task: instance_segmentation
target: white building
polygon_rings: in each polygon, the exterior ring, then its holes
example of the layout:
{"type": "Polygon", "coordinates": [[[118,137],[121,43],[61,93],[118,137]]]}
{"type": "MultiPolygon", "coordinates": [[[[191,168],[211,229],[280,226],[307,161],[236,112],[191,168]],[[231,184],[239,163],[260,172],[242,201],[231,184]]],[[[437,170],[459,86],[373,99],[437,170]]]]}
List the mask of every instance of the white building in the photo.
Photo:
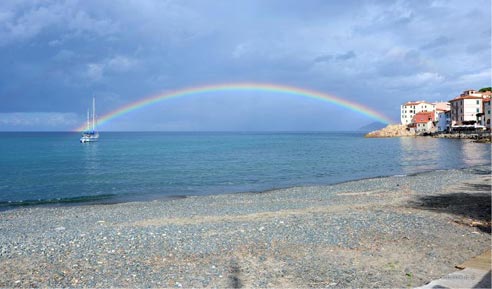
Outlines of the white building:
{"type": "Polygon", "coordinates": [[[482,97],[482,95],[483,93],[477,91],[472,89],[467,89],[469,90],[465,90],[461,95],[462,96],[475,96],[482,97]]]}
{"type": "Polygon", "coordinates": [[[435,106],[434,104],[423,101],[412,101],[410,102],[404,103],[401,107],[401,122],[404,126],[405,125],[411,124],[413,119],[415,115],[416,114],[420,112],[431,112],[435,110],[435,106]]]}
{"type": "Polygon", "coordinates": [[[451,122],[452,126],[473,125],[477,123],[477,114],[481,114],[483,109],[482,104],[482,96],[477,96],[470,94],[465,94],[468,92],[474,90],[469,90],[454,99],[450,100],[451,106],[451,122]]]}

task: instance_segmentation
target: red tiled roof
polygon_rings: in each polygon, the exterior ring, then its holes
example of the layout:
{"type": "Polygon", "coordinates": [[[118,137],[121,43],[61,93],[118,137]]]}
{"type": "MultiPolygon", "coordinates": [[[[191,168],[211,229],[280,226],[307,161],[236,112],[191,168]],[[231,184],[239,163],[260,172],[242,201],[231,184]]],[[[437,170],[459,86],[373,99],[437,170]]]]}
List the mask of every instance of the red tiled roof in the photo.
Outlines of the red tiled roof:
{"type": "Polygon", "coordinates": [[[415,115],[413,119],[415,123],[426,123],[434,120],[434,112],[420,112],[416,114],[415,115]]]}
{"type": "Polygon", "coordinates": [[[411,105],[427,104],[432,104],[425,101],[412,101],[410,102],[404,103],[404,106],[411,105]]]}
{"type": "Polygon", "coordinates": [[[478,96],[459,96],[455,98],[449,101],[449,102],[458,101],[464,99],[482,99],[482,97],[478,96]]]}

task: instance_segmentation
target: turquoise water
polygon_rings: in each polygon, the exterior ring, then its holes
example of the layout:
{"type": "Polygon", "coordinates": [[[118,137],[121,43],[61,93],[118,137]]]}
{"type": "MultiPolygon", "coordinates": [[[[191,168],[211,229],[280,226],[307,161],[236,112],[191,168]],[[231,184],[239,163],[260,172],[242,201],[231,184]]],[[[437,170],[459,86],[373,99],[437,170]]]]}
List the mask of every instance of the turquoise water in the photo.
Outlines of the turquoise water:
{"type": "Polygon", "coordinates": [[[490,145],[472,143],[468,141],[430,138],[409,138],[365,139],[361,133],[144,133],[103,132],[98,143],[80,144],[78,140],[80,136],[74,133],[0,133],[0,207],[8,207],[30,204],[89,202],[111,202],[158,199],[175,196],[214,194],[257,191],[293,186],[335,183],[363,178],[409,174],[438,169],[459,168],[482,164],[490,164],[491,154],[490,145]]]}

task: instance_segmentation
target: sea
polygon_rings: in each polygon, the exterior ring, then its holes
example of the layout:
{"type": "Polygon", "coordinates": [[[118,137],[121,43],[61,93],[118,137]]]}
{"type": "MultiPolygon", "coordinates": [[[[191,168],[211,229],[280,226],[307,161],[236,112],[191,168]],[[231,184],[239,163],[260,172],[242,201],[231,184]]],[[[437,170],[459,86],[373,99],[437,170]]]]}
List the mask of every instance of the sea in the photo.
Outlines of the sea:
{"type": "Polygon", "coordinates": [[[78,133],[66,132],[0,132],[0,210],[26,206],[46,205],[50,206],[143,201],[179,198],[189,196],[246,192],[259,192],[286,187],[332,184],[366,178],[409,175],[427,171],[461,168],[491,164],[491,147],[487,144],[474,143],[468,140],[444,139],[426,137],[412,138],[364,138],[363,132],[257,132],[101,132],[99,142],[80,144],[78,133]]]}

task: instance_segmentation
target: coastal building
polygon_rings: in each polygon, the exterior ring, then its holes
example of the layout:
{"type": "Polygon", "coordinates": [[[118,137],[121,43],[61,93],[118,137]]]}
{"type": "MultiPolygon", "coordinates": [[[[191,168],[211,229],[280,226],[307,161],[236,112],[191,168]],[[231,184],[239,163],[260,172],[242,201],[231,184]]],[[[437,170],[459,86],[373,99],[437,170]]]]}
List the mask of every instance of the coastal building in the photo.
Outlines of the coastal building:
{"type": "Polygon", "coordinates": [[[466,90],[459,96],[451,100],[450,99],[451,109],[451,123],[452,127],[462,126],[467,125],[477,125],[477,114],[481,114],[483,111],[482,99],[483,100],[482,94],[474,90],[466,90]]]}
{"type": "Polygon", "coordinates": [[[438,113],[437,131],[442,132],[448,132],[450,128],[451,124],[451,112],[452,111],[448,110],[440,113],[438,113]]]}
{"type": "Polygon", "coordinates": [[[450,103],[448,102],[435,102],[431,104],[435,105],[434,106],[436,111],[437,110],[441,110],[445,111],[450,110],[450,103]]]}
{"type": "Polygon", "coordinates": [[[421,100],[407,102],[401,105],[401,124],[406,125],[407,128],[415,129],[416,132],[449,131],[455,130],[484,129],[484,127],[490,130],[490,100],[492,97],[492,91],[481,92],[473,89],[469,89],[464,91],[458,96],[448,102],[441,101],[432,103],[421,100]],[[427,119],[431,114],[432,120],[427,119]]]}
{"type": "Polygon", "coordinates": [[[482,93],[476,90],[472,89],[470,89],[463,91],[464,92],[460,95],[463,96],[475,96],[482,97],[482,93]]]}
{"type": "Polygon", "coordinates": [[[434,112],[435,119],[434,120],[434,121],[437,126],[437,130],[440,131],[439,126],[439,121],[444,121],[445,119],[444,115],[446,111],[449,111],[449,108],[448,110],[437,108],[436,109],[434,112]]]}
{"type": "Polygon", "coordinates": [[[435,117],[435,121],[438,121],[439,117],[440,114],[446,111],[449,111],[450,109],[450,103],[448,102],[435,102],[431,104],[435,105],[434,106],[435,117]]]}
{"type": "Polygon", "coordinates": [[[420,112],[416,113],[412,121],[415,125],[415,131],[418,133],[426,133],[435,132],[436,128],[434,124],[435,116],[434,110],[429,112],[420,112]]]}
{"type": "Polygon", "coordinates": [[[482,102],[483,104],[483,114],[482,125],[485,126],[486,129],[490,131],[491,129],[491,99],[489,98],[485,99],[484,98],[482,102]]]}
{"type": "Polygon", "coordinates": [[[408,102],[401,105],[401,124],[406,125],[407,125],[411,124],[415,115],[420,112],[432,112],[436,109],[434,104],[423,101],[410,101],[412,102],[408,102]]]}

